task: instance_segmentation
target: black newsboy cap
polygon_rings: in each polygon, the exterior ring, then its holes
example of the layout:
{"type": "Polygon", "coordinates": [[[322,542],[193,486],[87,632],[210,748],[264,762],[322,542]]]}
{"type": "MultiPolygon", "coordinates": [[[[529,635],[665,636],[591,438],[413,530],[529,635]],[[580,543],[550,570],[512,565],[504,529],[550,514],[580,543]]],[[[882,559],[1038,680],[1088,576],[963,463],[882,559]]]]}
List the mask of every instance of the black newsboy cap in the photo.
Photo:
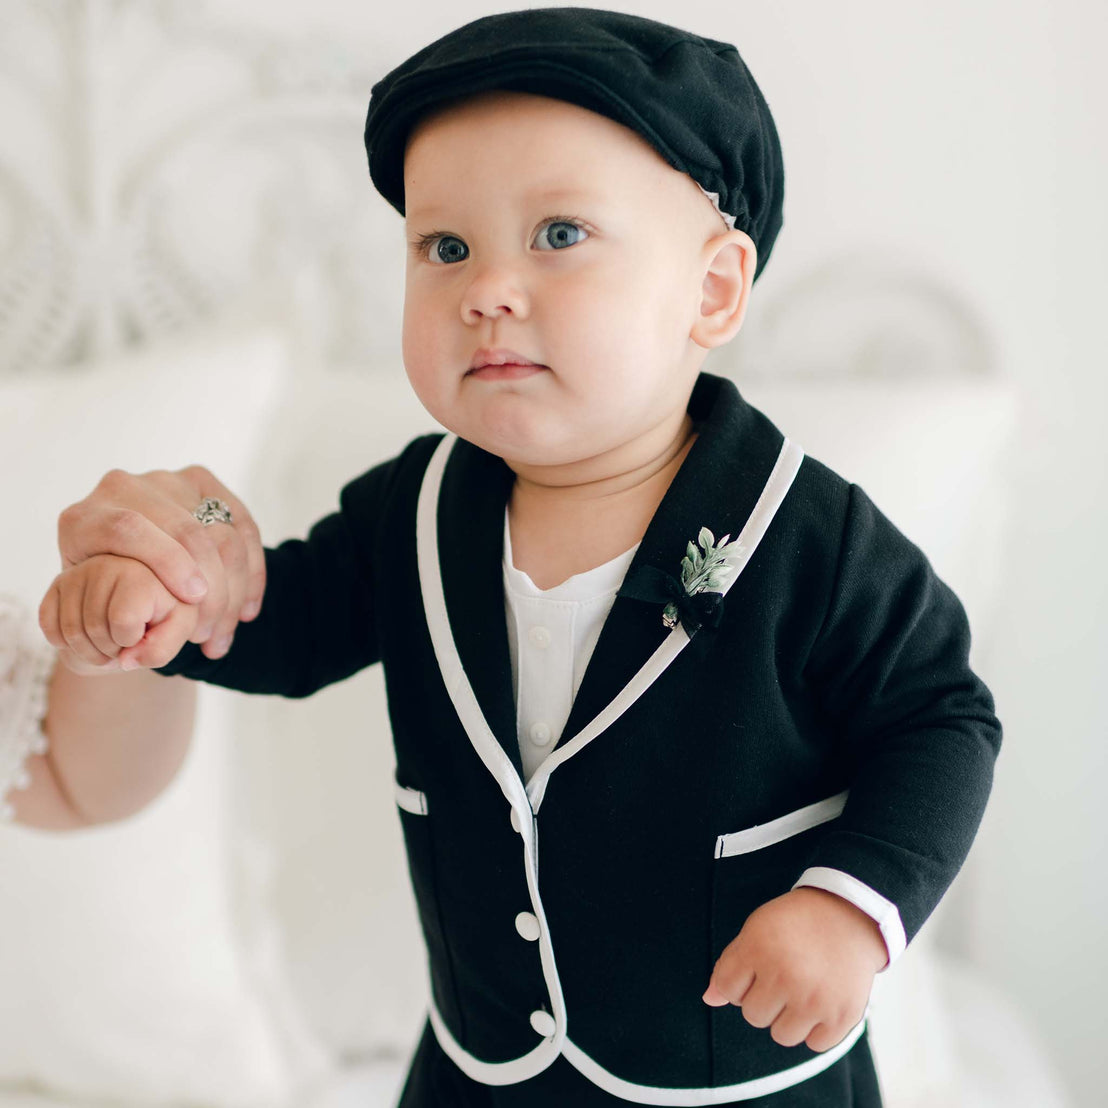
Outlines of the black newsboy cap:
{"type": "Polygon", "coordinates": [[[756,242],[760,274],[782,224],[783,166],[778,136],[768,106],[735,47],[644,18],[603,10],[568,7],[534,9],[487,16],[454,30],[409,58],[373,86],[364,133],[371,179],[395,210],[404,213],[403,159],[407,140],[416,122],[429,111],[487,90],[509,90],[533,93],[567,101],[605,115],[639,133],[673,167],[691,176],[707,193],[718,194],[717,207],[756,242]]]}

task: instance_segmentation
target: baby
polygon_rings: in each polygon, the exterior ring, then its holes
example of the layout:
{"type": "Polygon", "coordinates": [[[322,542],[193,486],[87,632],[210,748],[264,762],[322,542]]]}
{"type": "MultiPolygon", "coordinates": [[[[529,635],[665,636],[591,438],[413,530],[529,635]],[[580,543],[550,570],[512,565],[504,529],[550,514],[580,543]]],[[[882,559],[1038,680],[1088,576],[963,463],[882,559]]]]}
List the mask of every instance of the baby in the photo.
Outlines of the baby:
{"type": "Polygon", "coordinates": [[[707,352],[735,337],[782,220],[782,170],[776,133],[765,102],[733,47],[634,16],[572,7],[499,14],[460,28],[412,57],[374,87],[365,132],[372,179],[405,218],[409,242],[403,330],[404,367],[420,400],[449,433],[423,436],[343,488],[338,511],[266,554],[262,612],[231,635],[239,613],[253,617],[262,581],[247,513],[205,469],[105,480],[59,527],[69,560],[40,611],[47,637],[91,668],[149,666],[249,692],[302,696],[382,661],[398,763],[396,795],[432,974],[432,1008],[401,1099],[402,1106],[766,1105],[878,1106],[881,1100],[864,1026],[872,980],[919,930],[962,864],[983,813],[1001,733],[988,691],[967,666],[969,632],[959,601],[862,491],[799,451],[726,380],[700,371],[707,352]],[[210,593],[202,605],[180,603],[138,643],[116,611],[187,601],[181,578],[196,567],[178,543],[195,551],[210,593]],[[207,531],[191,512],[205,496],[225,501],[207,531]]]}

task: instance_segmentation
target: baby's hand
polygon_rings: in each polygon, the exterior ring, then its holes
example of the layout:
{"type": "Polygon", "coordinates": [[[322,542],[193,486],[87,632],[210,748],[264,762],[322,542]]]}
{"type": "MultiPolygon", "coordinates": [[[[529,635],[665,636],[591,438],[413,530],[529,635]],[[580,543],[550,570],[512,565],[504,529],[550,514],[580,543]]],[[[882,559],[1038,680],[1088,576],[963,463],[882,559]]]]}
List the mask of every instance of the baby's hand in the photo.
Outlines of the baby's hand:
{"type": "Polygon", "coordinates": [[[180,603],[145,565],[132,559],[108,555],[97,555],[63,571],[50,586],[39,608],[40,628],[68,668],[83,675],[166,665],[192,636],[199,616],[199,606],[180,603]]]}
{"type": "Polygon", "coordinates": [[[813,1050],[823,1052],[840,1042],[863,1017],[875,974],[887,963],[887,951],[876,922],[849,901],[821,889],[801,886],[763,905],[750,915],[737,937],[725,948],[716,964],[703,1001],[713,1006],[739,1005],[747,1022],[758,1028],[770,1027],[773,1040],[786,1047],[804,1042],[813,1050]]]}
{"type": "Polygon", "coordinates": [[[190,466],[176,472],[158,471],[135,475],[119,470],[109,471],[87,497],[63,510],[58,523],[59,552],[65,569],[98,554],[133,558],[150,567],[167,589],[182,601],[199,603],[200,619],[190,641],[202,644],[203,654],[212,659],[225,655],[239,620],[252,621],[260,610],[265,584],[265,557],[258,530],[245,506],[204,467],[190,466]],[[203,525],[193,513],[202,500],[215,497],[227,502],[234,522],[203,525]]]}

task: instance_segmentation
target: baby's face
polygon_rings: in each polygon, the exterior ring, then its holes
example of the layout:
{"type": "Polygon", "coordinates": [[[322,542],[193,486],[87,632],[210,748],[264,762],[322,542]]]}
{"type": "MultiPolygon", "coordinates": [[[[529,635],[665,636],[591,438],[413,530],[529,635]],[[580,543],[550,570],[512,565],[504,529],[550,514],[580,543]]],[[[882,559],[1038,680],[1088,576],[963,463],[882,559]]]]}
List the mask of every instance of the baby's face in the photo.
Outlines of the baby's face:
{"type": "Polygon", "coordinates": [[[574,464],[633,444],[682,414],[705,351],[689,338],[698,313],[709,240],[727,231],[724,223],[690,177],[672,169],[640,136],[603,116],[558,100],[526,94],[498,93],[470,100],[420,123],[405,157],[406,230],[409,241],[403,335],[405,369],[421,402],[442,425],[513,464],[537,466],[574,464]],[[535,364],[471,371],[471,366],[494,351],[535,364]]]}

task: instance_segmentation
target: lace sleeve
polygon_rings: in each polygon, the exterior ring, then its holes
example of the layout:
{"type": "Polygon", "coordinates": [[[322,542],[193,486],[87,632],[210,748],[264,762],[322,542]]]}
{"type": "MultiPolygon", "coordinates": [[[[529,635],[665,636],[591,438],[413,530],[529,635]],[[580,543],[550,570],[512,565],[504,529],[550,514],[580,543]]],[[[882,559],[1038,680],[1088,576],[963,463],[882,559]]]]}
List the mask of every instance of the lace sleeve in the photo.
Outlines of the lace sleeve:
{"type": "Polygon", "coordinates": [[[25,763],[29,755],[44,753],[48,744],[40,724],[46,712],[48,684],[57,654],[40,636],[24,607],[9,597],[0,594],[0,821],[10,821],[14,815],[14,809],[5,799],[10,789],[25,789],[31,782],[25,763]]]}

